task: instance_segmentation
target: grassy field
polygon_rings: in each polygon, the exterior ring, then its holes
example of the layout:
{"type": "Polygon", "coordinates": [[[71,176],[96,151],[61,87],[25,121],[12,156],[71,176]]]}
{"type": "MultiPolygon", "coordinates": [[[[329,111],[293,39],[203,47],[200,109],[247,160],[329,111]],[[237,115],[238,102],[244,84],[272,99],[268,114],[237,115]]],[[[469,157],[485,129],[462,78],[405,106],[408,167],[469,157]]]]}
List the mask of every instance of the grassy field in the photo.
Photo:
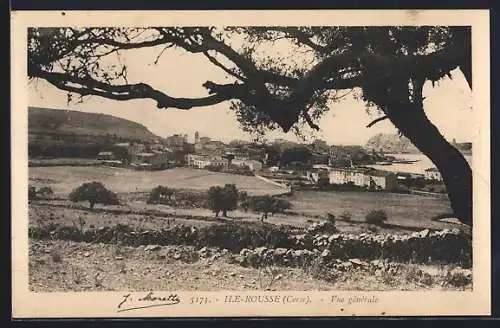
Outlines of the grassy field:
{"type": "Polygon", "coordinates": [[[440,223],[429,221],[436,215],[453,212],[447,200],[429,197],[406,194],[382,193],[349,191],[345,192],[338,191],[334,192],[306,191],[298,191],[288,198],[293,203],[293,210],[308,215],[316,215],[330,212],[338,217],[345,211],[351,212],[353,221],[364,221],[365,216],[369,211],[382,209],[386,211],[388,218],[387,223],[406,226],[437,227],[441,226],[440,223]]]}
{"type": "Polygon", "coordinates": [[[232,183],[236,184],[239,189],[244,190],[251,194],[278,194],[284,191],[280,188],[251,176],[235,175],[188,168],[177,168],[161,171],[137,171],[129,169],[106,167],[29,167],[30,183],[36,186],[50,186],[57,197],[65,197],[76,187],[84,182],[99,181],[113,191],[118,193],[141,192],[148,192],[153,188],[159,185],[164,185],[172,188],[181,189],[206,190],[211,186],[232,183]]]}
{"type": "MultiPolygon", "coordinates": [[[[96,180],[103,182],[110,189],[119,193],[120,199],[125,201],[124,206],[106,206],[101,208],[121,211],[126,210],[142,211],[145,216],[149,210],[163,211],[162,217],[212,217],[213,213],[206,209],[177,209],[162,205],[146,205],[147,193],[159,184],[181,189],[205,190],[214,185],[222,185],[226,183],[235,183],[239,189],[245,190],[251,194],[276,194],[284,191],[280,188],[253,177],[235,175],[185,168],[178,168],[162,171],[148,172],[106,167],[33,167],[28,170],[30,174],[30,183],[36,186],[50,186],[54,191],[56,197],[66,198],[72,189],[84,182],[96,180]]],[[[358,232],[367,229],[362,224],[367,213],[371,210],[384,209],[388,215],[389,229],[402,230],[415,230],[428,228],[439,229],[447,227],[444,223],[430,221],[434,216],[451,212],[449,201],[441,199],[415,195],[350,191],[346,192],[334,191],[327,192],[313,191],[296,191],[293,195],[288,197],[293,206],[289,215],[277,214],[269,217],[267,221],[274,224],[286,224],[298,227],[308,226],[308,221],[317,219],[328,212],[339,217],[345,210],[352,214],[352,223],[339,223],[339,228],[343,225],[346,231],[358,232]]],[[[71,204],[64,200],[56,209],[47,204],[39,211],[44,212],[50,210],[69,218],[74,216],[73,209],[63,209],[71,204]]],[[[113,224],[120,215],[100,212],[93,220],[97,226],[113,224]]],[[[240,220],[257,221],[260,214],[250,212],[246,213],[240,210],[228,212],[231,218],[240,220]]],[[[32,220],[39,216],[30,211],[32,220]]],[[[202,220],[201,225],[207,224],[202,220]]],[[[120,221],[126,219],[121,216],[120,221]]],[[[195,221],[191,224],[198,225],[195,221]]]]}

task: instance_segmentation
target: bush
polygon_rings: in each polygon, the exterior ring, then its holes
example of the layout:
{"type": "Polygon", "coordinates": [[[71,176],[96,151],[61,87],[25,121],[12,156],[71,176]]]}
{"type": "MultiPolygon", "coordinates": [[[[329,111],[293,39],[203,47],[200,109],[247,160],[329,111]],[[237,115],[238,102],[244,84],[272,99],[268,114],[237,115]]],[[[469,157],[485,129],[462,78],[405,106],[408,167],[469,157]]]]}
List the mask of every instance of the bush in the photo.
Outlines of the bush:
{"type": "Polygon", "coordinates": [[[35,187],[29,184],[28,189],[28,200],[50,199],[51,199],[53,195],[53,191],[51,187],[45,186],[38,189],[35,187]]]}
{"type": "Polygon", "coordinates": [[[102,183],[93,181],[95,182],[84,183],[80,186],[76,188],[71,192],[68,199],[74,202],[83,201],[88,201],[90,209],[93,209],[95,204],[114,205],[118,205],[119,201],[117,195],[113,192],[107,189],[102,183]]]}
{"type": "Polygon", "coordinates": [[[212,172],[221,172],[223,168],[222,166],[214,165],[208,165],[203,168],[205,169],[212,172]]]}
{"type": "Polygon", "coordinates": [[[45,186],[43,187],[42,187],[36,192],[37,194],[37,198],[42,199],[48,199],[52,198],[53,194],[53,191],[51,187],[45,186]]]}
{"type": "Polygon", "coordinates": [[[335,215],[331,213],[326,213],[326,219],[327,221],[335,226],[335,215]]]}
{"type": "Polygon", "coordinates": [[[340,216],[341,219],[345,221],[350,221],[352,218],[352,214],[348,211],[344,211],[340,216]]]}
{"type": "Polygon", "coordinates": [[[367,223],[377,225],[383,225],[388,218],[386,212],[383,210],[372,210],[366,215],[365,219],[367,223]]]}
{"type": "Polygon", "coordinates": [[[170,202],[173,194],[174,194],[174,190],[164,186],[158,185],[160,186],[155,187],[150,193],[147,202],[149,204],[154,204],[161,203],[170,202]]]}
{"type": "Polygon", "coordinates": [[[28,188],[28,200],[35,200],[37,197],[37,192],[35,187],[31,185],[29,185],[28,188]]]}
{"type": "Polygon", "coordinates": [[[283,213],[287,209],[291,208],[291,204],[288,200],[271,196],[269,195],[262,196],[254,196],[249,198],[249,206],[253,211],[258,212],[263,214],[261,220],[267,219],[268,213],[274,214],[275,213],[283,213]]]}

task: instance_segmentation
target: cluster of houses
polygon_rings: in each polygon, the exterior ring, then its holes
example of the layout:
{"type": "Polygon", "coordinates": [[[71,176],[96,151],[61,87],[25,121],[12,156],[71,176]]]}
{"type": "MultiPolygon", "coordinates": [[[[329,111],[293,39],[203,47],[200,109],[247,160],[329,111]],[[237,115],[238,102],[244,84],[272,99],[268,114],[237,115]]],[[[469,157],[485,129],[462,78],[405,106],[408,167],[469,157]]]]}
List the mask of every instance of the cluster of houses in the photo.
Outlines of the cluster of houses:
{"type": "MultiPolygon", "coordinates": [[[[179,164],[177,158],[174,153],[182,153],[184,165],[191,167],[202,169],[209,167],[219,167],[223,170],[227,170],[233,167],[244,167],[253,172],[262,171],[267,158],[263,157],[261,162],[250,156],[234,152],[228,153],[228,148],[224,143],[205,137],[201,137],[197,131],[194,137],[194,143],[189,143],[186,135],[177,134],[166,138],[165,143],[144,144],[137,142],[119,143],[108,149],[101,151],[96,157],[103,165],[118,166],[124,166],[137,169],[163,169],[173,164],[179,164]]],[[[399,188],[398,180],[404,177],[391,172],[365,167],[355,167],[351,162],[351,167],[336,168],[326,164],[300,163],[296,165],[287,165],[285,172],[279,166],[271,166],[266,169],[275,179],[278,173],[297,175],[313,184],[329,184],[336,185],[351,184],[355,186],[378,190],[394,191],[399,188]]],[[[423,176],[427,180],[433,180],[442,181],[442,176],[436,168],[428,168],[423,176]]]]}
{"type": "Polygon", "coordinates": [[[145,144],[137,142],[127,142],[125,143],[118,143],[111,147],[110,148],[114,150],[107,150],[99,152],[97,156],[97,159],[101,164],[111,166],[125,166],[137,169],[161,169],[166,167],[169,163],[169,154],[171,150],[158,143],[158,144],[145,145],[145,144]]]}
{"type": "Polygon", "coordinates": [[[225,170],[229,169],[230,166],[242,167],[246,167],[253,172],[262,170],[263,164],[259,161],[246,158],[237,158],[231,159],[221,156],[215,156],[195,154],[187,154],[187,165],[191,167],[202,169],[210,166],[215,167],[220,167],[225,170]]]}
{"type": "Polygon", "coordinates": [[[331,168],[321,167],[319,168],[315,168],[307,173],[309,180],[316,184],[326,183],[338,185],[347,184],[351,184],[355,186],[369,188],[375,190],[379,190],[394,191],[398,189],[399,185],[397,175],[391,172],[378,170],[369,168],[331,168]]]}

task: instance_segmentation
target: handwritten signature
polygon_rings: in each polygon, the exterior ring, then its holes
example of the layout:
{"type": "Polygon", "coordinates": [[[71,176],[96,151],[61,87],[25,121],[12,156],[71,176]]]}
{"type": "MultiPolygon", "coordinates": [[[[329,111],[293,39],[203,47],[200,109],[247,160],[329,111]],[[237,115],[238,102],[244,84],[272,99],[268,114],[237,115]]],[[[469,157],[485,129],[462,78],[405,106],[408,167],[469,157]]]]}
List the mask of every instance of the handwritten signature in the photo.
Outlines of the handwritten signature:
{"type": "Polygon", "coordinates": [[[158,296],[153,293],[155,292],[149,292],[144,296],[140,297],[136,297],[130,293],[123,295],[122,299],[117,307],[117,312],[122,312],[134,310],[173,305],[180,303],[180,297],[176,294],[171,294],[167,296],[162,295],[158,296]]]}

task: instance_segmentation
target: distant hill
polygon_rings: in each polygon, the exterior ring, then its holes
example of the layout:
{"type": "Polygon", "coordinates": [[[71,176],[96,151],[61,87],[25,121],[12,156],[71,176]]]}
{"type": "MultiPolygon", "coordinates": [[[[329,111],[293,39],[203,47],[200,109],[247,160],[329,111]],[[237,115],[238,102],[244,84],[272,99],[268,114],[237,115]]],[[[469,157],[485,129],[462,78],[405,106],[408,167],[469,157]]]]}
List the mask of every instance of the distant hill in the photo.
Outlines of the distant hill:
{"type": "Polygon", "coordinates": [[[400,137],[396,134],[387,134],[379,133],[370,138],[367,143],[365,147],[371,150],[374,150],[378,152],[391,153],[420,153],[420,151],[411,143],[409,139],[404,136],[400,137]]]}
{"type": "Polygon", "coordinates": [[[47,108],[29,107],[28,124],[28,134],[57,134],[62,136],[66,135],[77,136],[103,136],[110,135],[117,139],[124,140],[150,142],[161,138],[152,133],[144,126],[138,123],[106,114],[90,113],[68,110],[63,110],[47,108]]]}
{"type": "Polygon", "coordinates": [[[33,107],[28,107],[28,153],[30,158],[44,157],[59,158],[95,158],[100,151],[112,149],[113,145],[119,142],[130,142],[153,143],[157,141],[165,141],[151,132],[144,126],[135,122],[109,115],[76,111],[33,107]]]}

